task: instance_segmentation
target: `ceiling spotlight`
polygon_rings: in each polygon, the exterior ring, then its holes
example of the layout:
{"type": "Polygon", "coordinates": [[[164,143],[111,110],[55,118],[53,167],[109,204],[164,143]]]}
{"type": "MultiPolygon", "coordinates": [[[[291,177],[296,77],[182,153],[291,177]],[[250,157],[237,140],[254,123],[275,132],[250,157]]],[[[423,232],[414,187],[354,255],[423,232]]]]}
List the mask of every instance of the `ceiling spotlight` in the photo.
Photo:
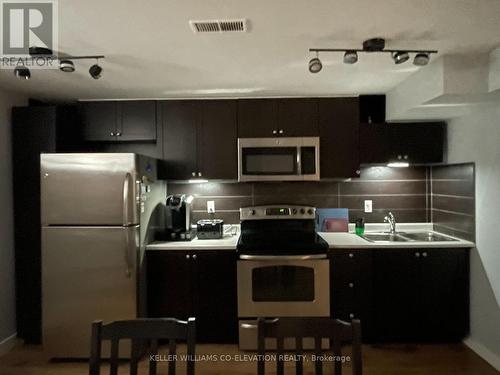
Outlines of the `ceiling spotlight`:
{"type": "Polygon", "coordinates": [[[409,59],[409,55],[408,52],[402,51],[397,51],[392,54],[392,57],[395,63],[396,64],[400,64],[405,62],[409,59]]]}
{"type": "Polygon", "coordinates": [[[14,74],[17,78],[22,79],[28,80],[31,78],[31,74],[29,69],[23,66],[17,66],[14,70],[14,74]]]}
{"type": "Polygon", "coordinates": [[[417,66],[424,66],[428,64],[430,60],[430,56],[428,52],[427,54],[426,52],[424,53],[418,53],[416,54],[414,59],[413,64],[417,66]]]}
{"type": "Polygon", "coordinates": [[[344,55],[343,62],[347,64],[353,64],[357,62],[358,60],[358,55],[356,51],[346,51],[344,55]]]}
{"type": "Polygon", "coordinates": [[[99,79],[103,70],[102,67],[101,67],[96,63],[89,68],[89,73],[93,79],[99,79]]]}
{"type": "Polygon", "coordinates": [[[317,54],[316,52],[316,57],[311,59],[309,62],[309,71],[312,73],[317,73],[321,71],[322,69],[322,64],[319,58],[318,52],[317,54]]]}
{"type": "Polygon", "coordinates": [[[59,67],[59,68],[61,71],[70,73],[75,71],[75,68],[74,63],[70,60],[60,60],[59,67]]]}

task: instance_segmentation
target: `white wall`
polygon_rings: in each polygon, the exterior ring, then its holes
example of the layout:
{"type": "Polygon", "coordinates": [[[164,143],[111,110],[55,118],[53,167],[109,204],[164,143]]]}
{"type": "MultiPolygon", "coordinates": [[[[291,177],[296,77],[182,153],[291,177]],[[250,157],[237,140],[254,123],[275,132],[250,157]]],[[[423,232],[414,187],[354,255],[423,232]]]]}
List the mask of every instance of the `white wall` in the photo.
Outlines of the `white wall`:
{"type": "Polygon", "coordinates": [[[500,369],[500,226],[500,102],[479,107],[469,115],[451,120],[448,126],[448,162],[453,163],[474,161],[476,165],[476,238],[477,250],[472,251],[471,260],[471,336],[465,342],[498,369],[500,369]]]}
{"type": "Polygon", "coordinates": [[[23,96],[4,91],[0,88],[0,356],[13,344],[16,332],[15,315],[15,294],[14,271],[14,251],[13,228],[12,183],[11,142],[11,128],[10,119],[12,106],[26,105],[27,101],[23,96]]]}

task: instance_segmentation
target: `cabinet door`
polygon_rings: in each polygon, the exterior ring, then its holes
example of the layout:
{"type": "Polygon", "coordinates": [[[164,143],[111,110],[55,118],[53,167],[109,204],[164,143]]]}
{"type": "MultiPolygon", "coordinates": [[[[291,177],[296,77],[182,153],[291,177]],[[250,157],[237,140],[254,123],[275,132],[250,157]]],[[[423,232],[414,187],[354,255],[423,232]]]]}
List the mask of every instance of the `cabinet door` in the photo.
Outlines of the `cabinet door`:
{"type": "Polygon", "coordinates": [[[147,295],[148,317],[174,317],[178,319],[186,319],[193,315],[192,297],[192,267],[191,256],[189,252],[179,251],[147,251],[147,295]]]}
{"type": "Polygon", "coordinates": [[[89,141],[116,141],[117,139],[116,135],[118,120],[118,104],[114,101],[105,101],[101,102],[86,102],[81,104],[81,115],[83,123],[83,132],[84,140],[89,141]]]}
{"type": "Polygon", "coordinates": [[[319,120],[320,142],[320,166],[321,178],[355,177],[359,176],[360,161],[359,156],[359,106],[357,98],[327,98],[319,100],[319,120]]]}
{"type": "Polygon", "coordinates": [[[232,100],[209,100],[202,103],[202,124],[198,140],[198,164],[203,177],[211,179],[237,179],[237,140],[236,101],[232,100]]]}
{"type": "Polygon", "coordinates": [[[117,141],[156,141],[156,101],[124,101],[119,103],[120,118],[119,127],[117,130],[117,141]]]}
{"type": "Polygon", "coordinates": [[[236,257],[236,253],[232,251],[216,250],[218,251],[204,251],[194,252],[197,256],[193,261],[196,271],[193,275],[196,279],[197,289],[193,296],[195,300],[195,315],[197,319],[197,340],[201,342],[226,343],[235,343],[237,339],[238,320],[237,315],[237,298],[236,257]]]}
{"type": "Polygon", "coordinates": [[[469,314],[468,261],[468,249],[426,249],[421,251],[421,255],[419,263],[419,301],[418,305],[419,341],[445,342],[458,341],[464,338],[468,331],[469,314]]]}
{"type": "Polygon", "coordinates": [[[241,138],[266,137],[274,137],[278,135],[278,101],[271,99],[243,99],[238,101],[238,137],[241,138]]]}
{"type": "Polygon", "coordinates": [[[414,341],[418,334],[418,321],[419,317],[417,312],[418,296],[418,264],[419,259],[414,255],[418,252],[411,249],[377,249],[373,254],[374,263],[374,311],[376,341],[383,342],[403,342],[414,341]]]}
{"type": "Polygon", "coordinates": [[[311,98],[298,98],[294,99],[278,99],[278,132],[280,136],[291,137],[319,136],[318,117],[318,103],[317,99],[311,98]]]}
{"type": "Polygon", "coordinates": [[[183,180],[191,178],[198,174],[197,141],[197,133],[201,123],[201,117],[200,104],[195,101],[162,101],[163,138],[164,145],[163,152],[163,157],[165,164],[164,178],[171,179],[183,180]]]}
{"type": "Polygon", "coordinates": [[[391,144],[391,135],[389,127],[387,124],[360,124],[360,132],[359,136],[360,140],[360,164],[381,163],[387,163],[391,158],[394,153],[391,144]]]}
{"type": "Polygon", "coordinates": [[[420,163],[443,162],[444,132],[444,123],[427,123],[395,124],[389,124],[391,136],[391,147],[390,160],[403,160],[412,163],[420,163]]]}

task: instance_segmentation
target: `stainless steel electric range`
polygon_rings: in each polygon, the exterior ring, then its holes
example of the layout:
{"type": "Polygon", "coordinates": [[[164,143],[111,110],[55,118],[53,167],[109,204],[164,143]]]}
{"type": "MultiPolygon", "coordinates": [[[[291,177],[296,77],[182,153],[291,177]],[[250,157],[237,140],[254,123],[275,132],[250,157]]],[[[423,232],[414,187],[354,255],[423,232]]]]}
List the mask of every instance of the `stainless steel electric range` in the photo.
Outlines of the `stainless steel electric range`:
{"type": "Polygon", "coordinates": [[[237,247],[239,258],[237,264],[238,290],[239,340],[241,350],[252,350],[257,347],[256,317],[270,318],[292,316],[330,316],[329,263],[327,256],[328,244],[315,231],[315,207],[287,205],[272,205],[240,208],[241,234],[237,247]]]}

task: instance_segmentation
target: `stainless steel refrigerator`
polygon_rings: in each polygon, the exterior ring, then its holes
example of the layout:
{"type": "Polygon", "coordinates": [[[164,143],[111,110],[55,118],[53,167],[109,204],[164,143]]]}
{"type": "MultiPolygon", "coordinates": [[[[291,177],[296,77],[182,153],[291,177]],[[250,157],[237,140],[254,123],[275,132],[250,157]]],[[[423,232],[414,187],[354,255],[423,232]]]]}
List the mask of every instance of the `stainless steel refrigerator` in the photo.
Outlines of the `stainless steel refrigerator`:
{"type": "Polygon", "coordinates": [[[166,182],[157,180],[157,160],[133,154],[81,154],[41,154],[41,211],[42,233],[42,339],[44,352],[51,358],[84,358],[89,356],[91,323],[95,320],[109,321],[134,318],[143,315],[145,310],[145,282],[143,262],[145,244],[151,241],[155,230],[163,225],[166,191],[166,182]]]}

